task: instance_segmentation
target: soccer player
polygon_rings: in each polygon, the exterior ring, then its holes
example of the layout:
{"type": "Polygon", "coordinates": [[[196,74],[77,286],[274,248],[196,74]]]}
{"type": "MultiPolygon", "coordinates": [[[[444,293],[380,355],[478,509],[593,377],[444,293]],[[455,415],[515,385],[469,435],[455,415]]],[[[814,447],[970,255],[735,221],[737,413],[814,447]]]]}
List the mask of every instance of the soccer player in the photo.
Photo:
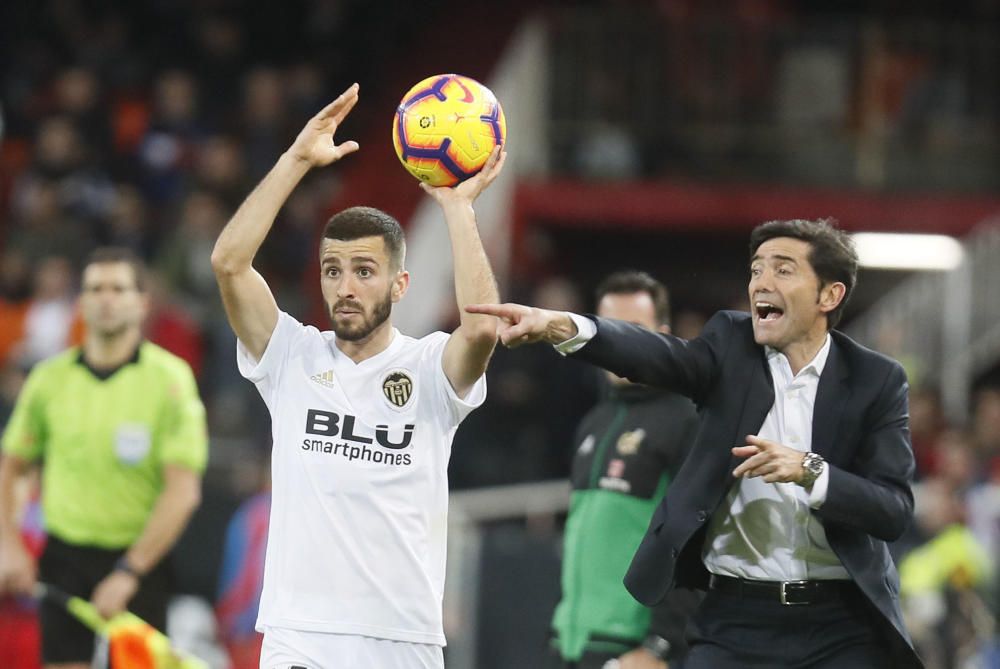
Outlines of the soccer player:
{"type": "MultiPolygon", "coordinates": [[[[0,592],[31,593],[36,569],[19,536],[16,489],[35,463],[42,466],[42,506],[47,542],[37,567],[38,579],[92,601],[106,618],[128,609],[164,631],[171,575],[163,559],[180,535],[200,499],[200,482],[207,458],[207,434],[204,411],[191,370],[185,362],[143,338],[141,329],[147,306],[143,265],[125,249],[106,248],[95,251],[84,267],[79,303],[86,330],[84,343],[37,365],[28,377],[3,436],[3,460],[0,469],[0,592]]],[[[95,635],[55,604],[42,603],[40,610],[43,662],[52,669],[87,669],[93,656],[95,635]]]]}
{"type": "Polygon", "coordinates": [[[423,188],[441,205],[450,235],[461,324],[451,335],[438,332],[416,340],[392,327],[391,306],[405,295],[410,277],[404,267],[405,245],[400,225],[386,213],[367,207],[352,207],[333,216],[326,225],[319,251],[321,290],[333,331],[305,326],[279,310],[270,289],[251,265],[281,206],[309,169],[329,165],[359,148],[356,142],[335,143],[333,134],[359,98],[356,83],[307,123],[295,141],[238,210],[219,237],[212,258],[229,320],[238,337],[238,362],[241,373],[255,383],[272,416],[272,504],[258,629],[264,633],[261,668],[322,667],[443,668],[442,602],[447,524],[447,465],[452,438],[459,422],[485,399],[484,373],[496,342],[496,319],[463,313],[466,304],[497,299],[495,281],[477,231],[472,202],[500,173],[504,156],[497,148],[480,174],[453,188],[423,188]]]}

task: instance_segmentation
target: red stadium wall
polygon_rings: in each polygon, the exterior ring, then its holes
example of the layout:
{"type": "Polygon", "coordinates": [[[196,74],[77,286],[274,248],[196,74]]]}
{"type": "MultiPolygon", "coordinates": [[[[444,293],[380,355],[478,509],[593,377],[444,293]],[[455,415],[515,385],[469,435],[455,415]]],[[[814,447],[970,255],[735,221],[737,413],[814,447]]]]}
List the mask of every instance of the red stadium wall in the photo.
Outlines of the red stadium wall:
{"type": "Polygon", "coordinates": [[[531,272],[534,264],[529,232],[536,227],[575,228],[710,230],[729,233],[749,230],[760,222],[781,218],[835,217],[845,230],[859,231],[939,233],[960,237],[985,218],[1000,213],[1000,197],[966,197],[912,194],[874,194],[862,192],[752,185],[719,185],[670,181],[634,183],[595,183],[570,180],[544,182],[522,182],[517,187],[514,204],[514,257],[517,268],[531,272]]]}

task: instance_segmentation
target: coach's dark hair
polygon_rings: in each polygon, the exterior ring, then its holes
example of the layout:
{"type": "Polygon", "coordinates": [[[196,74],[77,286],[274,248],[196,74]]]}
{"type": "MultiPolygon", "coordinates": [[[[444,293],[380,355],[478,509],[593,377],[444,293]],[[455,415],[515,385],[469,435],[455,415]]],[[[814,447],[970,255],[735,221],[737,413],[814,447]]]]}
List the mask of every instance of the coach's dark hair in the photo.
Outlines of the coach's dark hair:
{"type": "Polygon", "coordinates": [[[382,237],[393,268],[399,270],[404,266],[406,247],[403,231],[397,220],[387,213],[373,207],[357,206],[343,210],[331,217],[324,228],[323,237],[327,239],[346,241],[372,236],[382,237]]]}
{"type": "Polygon", "coordinates": [[[819,279],[821,287],[836,282],[843,283],[846,289],[844,296],[839,305],[827,314],[827,329],[833,329],[839,322],[856,283],[858,264],[858,258],[853,241],[849,235],[836,227],[836,220],[828,218],[815,220],[781,220],[766,222],[756,227],[752,232],[750,242],[750,254],[751,260],[761,245],[768,240],[781,237],[787,237],[801,240],[810,244],[808,260],[819,279]]]}
{"type": "Polygon", "coordinates": [[[669,294],[667,288],[660,282],[645,272],[633,270],[624,270],[613,273],[605,278],[598,286],[595,292],[595,296],[597,304],[608,294],[631,294],[643,292],[647,293],[652,299],[657,323],[664,325],[669,325],[670,313],[669,294]]]}
{"type": "Polygon", "coordinates": [[[102,264],[123,263],[128,265],[132,268],[136,287],[139,292],[147,292],[147,269],[143,260],[133,251],[125,247],[107,246],[98,248],[91,252],[84,264],[84,270],[91,265],[102,264]]]}

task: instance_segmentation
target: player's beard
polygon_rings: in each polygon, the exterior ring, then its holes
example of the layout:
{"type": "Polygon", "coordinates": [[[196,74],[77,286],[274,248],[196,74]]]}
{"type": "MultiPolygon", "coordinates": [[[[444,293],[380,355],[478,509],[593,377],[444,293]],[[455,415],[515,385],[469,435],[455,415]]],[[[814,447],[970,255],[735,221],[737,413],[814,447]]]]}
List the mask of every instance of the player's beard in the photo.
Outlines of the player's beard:
{"type": "Polygon", "coordinates": [[[383,299],[374,304],[370,313],[366,312],[358,302],[342,300],[334,304],[330,310],[330,318],[333,331],[339,339],[352,342],[363,340],[388,319],[391,313],[392,304],[391,287],[383,299]],[[339,324],[335,313],[340,306],[347,306],[357,310],[362,314],[361,322],[355,325],[339,324]]]}

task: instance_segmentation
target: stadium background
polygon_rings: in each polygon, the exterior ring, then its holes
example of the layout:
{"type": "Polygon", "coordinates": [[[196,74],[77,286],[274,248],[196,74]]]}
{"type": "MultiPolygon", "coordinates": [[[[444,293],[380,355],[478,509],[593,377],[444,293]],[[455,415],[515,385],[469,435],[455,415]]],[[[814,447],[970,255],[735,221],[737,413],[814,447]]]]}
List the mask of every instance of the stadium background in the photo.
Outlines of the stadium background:
{"type": "MultiPolygon", "coordinates": [[[[258,260],[284,310],[318,323],[315,257],[318,229],[329,212],[357,202],[383,207],[407,226],[414,286],[398,313],[400,328],[413,334],[454,325],[455,317],[441,223],[392,153],[389,129],[397,98],[413,83],[432,73],[454,71],[480,79],[498,94],[509,120],[509,168],[477,209],[504,298],[586,312],[594,285],[607,272],[628,266],[648,270],[671,287],[676,331],[691,337],[714,309],[744,306],[747,232],[770,218],[832,216],[852,231],[939,233],[962,240],[964,253],[942,270],[864,268],[843,327],[864,343],[901,359],[911,378],[911,424],[918,461],[918,522],[895,551],[904,568],[904,607],[930,667],[1000,666],[995,649],[995,578],[1000,539],[1000,139],[1000,2],[795,2],[776,0],[537,2],[290,0],[280,3],[181,0],[117,3],[77,0],[12,1],[0,6],[0,421],[5,421],[29,366],[80,338],[73,303],[79,261],[98,243],[134,247],[157,271],[149,336],[192,362],[208,406],[213,445],[203,504],[173,556],[181,590],[174,636],[202,649],[216,666],[247,666],[256,581],[266,529],[268,425],[262,403],[235,371],[233,338],[225,323],[208,260],[215,237],[235,208],[315,109],[355,80],[361,83],[361,101],[338,136],[360,140],[362,153],[310,177],[284,209],[258,260]]],[[[559,546],[573,427],[598,394],[594,371],[539,349],[498,352],[489,372],[490,400],[462,426],[454,445],[451,550],[446,611],[450,668],[542,667],[550,613],[558,596],[559,546]]],[[[23,657],[32,640],[30,605],[11,601],[0,603],[0,666],[34,666],[23,657]]],[[[38,516],[28,515],[25,533],[38,539],[38,516]]]]}

